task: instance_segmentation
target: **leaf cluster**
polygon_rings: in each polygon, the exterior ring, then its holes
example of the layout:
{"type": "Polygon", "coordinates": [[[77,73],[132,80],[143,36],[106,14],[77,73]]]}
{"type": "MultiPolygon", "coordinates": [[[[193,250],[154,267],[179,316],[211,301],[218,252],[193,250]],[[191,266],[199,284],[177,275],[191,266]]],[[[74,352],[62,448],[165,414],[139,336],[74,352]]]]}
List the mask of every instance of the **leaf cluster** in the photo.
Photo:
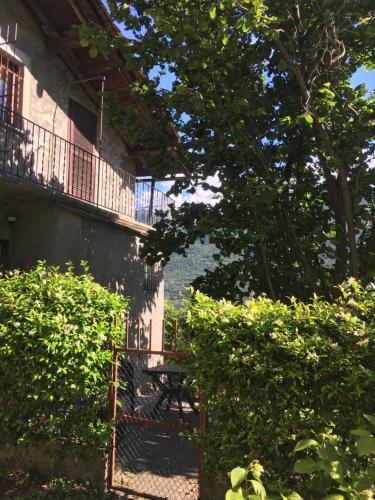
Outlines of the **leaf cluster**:
{"type": "Polygon", "coordinates": [[[236,304],[223,300],[217,301],[197,291],[187,313],[192,332],[190,367],[191,373],[201,393],[206,395],[211,422],[207,436],[207,470],[218,475],[245,460],[260,460],[272,474],[282,476],[285,470],[291,470],[293,457],[290,442],[332,429],[344,439],[348,437],[353,425],[362,424],[352,415],[374,414],[375,364],[375,299],[373,287],[364,288],[352,280],[341,287],[340,295],[332,304],[316,296],[308,303],[291,298],[288,305],[262,296],[252,299],[243,305],[236,304]]]}
{"type": "MultiPolygon", "coordinates": [[[[224,0],[214,4],[208,1],[133,0],[131,6],[119,0],[110,0],[109,5],[114,21],[125,23],[132,40],[124,42],[129,72],[136,69],[151,77],[132,86],[133,95],[150,110],[152,121],[139,114],[111,109],[111,115],[131,140],[132,147],[142,149],[145,165],[160,178],[175,172],[186,174],[173,185],[173,193],[193,193],[199,187],[218,195],[215,207],[189,202],[176,209],[148,236],[143,253],[150,260],[162,259],[165,264],[173,251],[182,254],[199,238],[206,236],[218,249],[218,269],[203,276],[195,285],[212,295],[238,300],[254,291],[279,299],[294,294],[305,300],[315,292],[330,298],[336,285],[352,274],[368,282],[374,275],[374,177],[371,161],[374,155],[374,124],[375,102],[364,86],[352,87],[350,81],[353,73],[364,65],[369,68],[374,62],[374,7],[369,0],[333,0],[296,2],[292,0],[224,0]],[[179,137],[162,133],[165,122],[172,122],[179,137]],[[171,88],[165,89],[159,84],[167,73],[172,80],[171,88]],[[344,196],[338,172],[348,184],[344,196]],[[207,182],[215,174],[220,185],[207,182]]],[[[91,27],[90,45],[106,37],[91,27]]]]}
{"type": "MultiPolygon", "coordinates": [[[[294,449],[294,453],[310,449],[309,454],[319,459],[314,461],[311,457],[299,459],[295,462],[293,470],[290,474],[289,481],[294,483],[301,495],[290,488],[285,480],[270,481],[258,461],[253,461],[248,468],[237,467],[228,474],[231,484],[231,488],[226,495],[226,500],[264,500],[268,499],[299,500],[321,498],[325,500],[342,500],[349,499],[361,500],[374,498],[375,472],[375,466],[372,458],[375,451],[375,440],[371,432],[366,429],[355,429],[350,432],[355,438],[355,442],[345,442],[344,446],[340,436],[332,434],[320,434],[314,439],[304,439],[298,442],[294,449]],[[260,477],[265,474],[265,479],[260,477]]],[[[370,415],[363,416],[375,427],[375,417],[370,415]]]]}
{"type": "Polygon", "coordinates": [[[124,332],[124,319],[129,299],[111,292],[94,282],[85,264],[83,274],[75,275],[71,267],[64,273],[56,267],[48,267],[44,262],[40,262],[28,272],[14,271],[0,275],[0,426],[4,436],[14,441],[25,443],[41,440],[54,441],[62,439],[69,442],[91,446],[105,446],[110,435],[112,424],[107,418],[107,410],[112,354],[111,345],[123,339],[124,332]]]}

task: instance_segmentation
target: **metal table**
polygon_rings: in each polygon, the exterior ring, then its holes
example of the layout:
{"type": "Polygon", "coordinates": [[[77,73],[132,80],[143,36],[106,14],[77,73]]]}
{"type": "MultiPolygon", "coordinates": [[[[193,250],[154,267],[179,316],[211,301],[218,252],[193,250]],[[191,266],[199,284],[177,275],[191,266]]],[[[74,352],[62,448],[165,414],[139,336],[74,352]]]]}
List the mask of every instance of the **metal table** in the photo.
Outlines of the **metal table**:
{"type": "Polygon", "coordinates": [[[160,390],[161,394],[152,411],[152,417],[155,418],[159,411],[164,400],[167,399],[167,410],[170,410],[171,401],[177,401],[180,419],[183,420],[184,416],[182,404],[182,400],[186,400],[194,412],[194,413],[198,413],[193,401],[188,392],[184,382],[188,373],[186,368],[178,365],[168,365],[164,364],[153,367],[144,369],[143,372],[148,375],[151,376],[154,383],[160,390]]]}

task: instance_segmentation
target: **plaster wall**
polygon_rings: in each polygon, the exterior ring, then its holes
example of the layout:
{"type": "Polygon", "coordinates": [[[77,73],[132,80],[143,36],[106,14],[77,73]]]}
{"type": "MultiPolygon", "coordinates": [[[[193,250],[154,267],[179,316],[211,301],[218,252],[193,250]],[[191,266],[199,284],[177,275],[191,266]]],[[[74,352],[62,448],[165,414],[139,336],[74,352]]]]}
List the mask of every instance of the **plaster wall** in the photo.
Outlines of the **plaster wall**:
{"type": "Polygon", "coordinates": [[[7,221],[8,211],[6,207],[0,205],[0,240],[8,240],[8,242],[11,238],[11,226],[7,221]]]}
{"type": "Polygon", "coordinates": [[[3,436],[0,445],[0,469],[10,470],[19,469],[34,472],[37,470],[40,475],[47,478],[64,476],[70,479],[84,481],[89,481],[94,486],[103,492],[107,475],[107,453],[103,450],[82,450],[82,447],[78,449],[73,446],[62,443],[55,444],[41,443],[28,446],[15,445],[10,442],[5,441],[3,436]]]}

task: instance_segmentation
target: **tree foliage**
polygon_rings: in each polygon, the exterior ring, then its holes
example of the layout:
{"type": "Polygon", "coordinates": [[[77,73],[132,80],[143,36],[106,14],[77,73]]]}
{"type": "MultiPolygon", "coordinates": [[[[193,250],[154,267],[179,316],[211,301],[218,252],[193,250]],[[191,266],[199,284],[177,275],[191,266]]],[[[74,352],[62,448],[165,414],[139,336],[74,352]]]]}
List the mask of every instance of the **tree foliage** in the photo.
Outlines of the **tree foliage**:
{"type": "Polygon", "coordinates": [[[105,447],[111,434],[112,424],[107,417],[112,355],[111,342],[120,341],[124,333],[124,315],[127,309],[128,301],[125,297],[115,294],[95,283],[87,270],[80,276],[74,275],[72,268],[64,273],[41,262],[33,269],[24,273],[15,271],[0,276],[0,426],[3,438],[23,443],[41,440],[54,441],[62,439],[71,443],[105,447]]]}
{"type": "Polygon", "coordinates": [[[200,276],[208,270],[213,270],[216,266],[216,262],[212,255],[217,253],[216,247],[207,243],[202,244],[197,242],[186,250],[186,257],[176,254],[171,255],[169,262],[164,268],[165,288],[165,299],[177,306],[181,306],[186,295],[190,284],[195,278],[200,276]]]}
{"type": "MultiPolygon", "coordinates": [[[[374,96],[368,95],[364,85],[353,88],[350,83],[351,74],[364,65],[370,69],[374,64],[375,29],[374,25],[375,7],[371,0],[223,0],[216,2],[205,0],[133,0],[130,6],[119,0],[109,0],[113,19],[124,24],[133,39],[122,46],[128,55],[128,70],[139,69],[155,78],[133,83],[133,92],[147,104],[150,113],[137,118],[135,110],[115,108],[112,100],[109,104],[113,121],[126,132],[132,146],[142,148],[146,162],[160,178],[171,172],[183,172],[185,177],[176,181],[172,191],[176,194],[186,190],[193,192],[199,186],[217,194],[215,206],[189,202],[172,209],[171,216],[162,220],[146,242],[144,253],[149,259],[167,262],[172,252],[182,253],[199,238],[207,237],[217,248],[218,268],[195,282],[200,288],[218,297],[242,298],[252,290],[277,298],[295,294],[303,299],[315,291],[330,297],[336,285],[349,276],[366,280],[373,275],[375,246],[373,171],[370,160],[374,155],[374,96]],[[172,122],[181,139],[177,143],[173,134],[159,133],[166,120],[172,122]],[[159,87],[160,77],[167,72],[173,75],[172,90],[159,87]],[[207,180],[213,176],[220,181],[215,186],[207,180]]],[[[84,44],[107,39],[94,28],[85,30],[84,44]]]]}
{"type": "Polygon", "coordinates": [[[207,436],[207,470],[214,474],[221,474],[235,466],[257,459],[272,473],[282,477],[293,465],[291,442],[329,431],[347,440],[354,425],[361,428],[362,413],[374,414],[375,367],[375,301],[373,286],[363,290],[357,282],[352,281],[341,288],[340,297],[332,303],[316,298],[310,303],[300,302],[294,298],[287,304],[264,297],[254,298],[244,305],[237,305],[224,300],[218,301],[197,292],[188,312],[192,332],[190,370],[200,392],[207,396],[210,425],[207,436]]]}

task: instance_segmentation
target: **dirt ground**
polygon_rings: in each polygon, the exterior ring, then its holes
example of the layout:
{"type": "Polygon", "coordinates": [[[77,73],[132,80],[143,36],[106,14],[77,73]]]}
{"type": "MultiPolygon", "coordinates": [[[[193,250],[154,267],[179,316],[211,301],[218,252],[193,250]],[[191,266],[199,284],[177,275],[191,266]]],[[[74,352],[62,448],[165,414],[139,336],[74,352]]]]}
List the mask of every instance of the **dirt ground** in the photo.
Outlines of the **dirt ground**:
{"type": "Polygon", "coordinates": [[[87,486],[86,484],[81,484],[61,478],[57,478],[49,481],[46,481],[36,475],[15,470],[0,472],[0,499],[3,500],[60,500],[113,500],[122,498],[126,498],[125,495],[114,493],[101,494],[96,490],[87,486]]]}

